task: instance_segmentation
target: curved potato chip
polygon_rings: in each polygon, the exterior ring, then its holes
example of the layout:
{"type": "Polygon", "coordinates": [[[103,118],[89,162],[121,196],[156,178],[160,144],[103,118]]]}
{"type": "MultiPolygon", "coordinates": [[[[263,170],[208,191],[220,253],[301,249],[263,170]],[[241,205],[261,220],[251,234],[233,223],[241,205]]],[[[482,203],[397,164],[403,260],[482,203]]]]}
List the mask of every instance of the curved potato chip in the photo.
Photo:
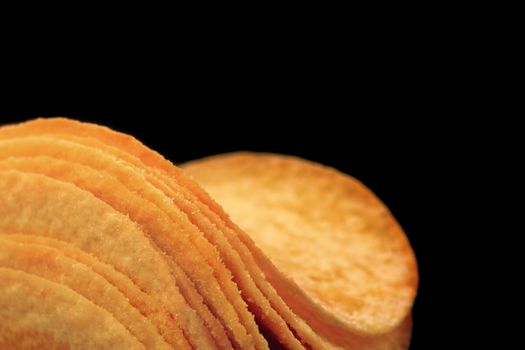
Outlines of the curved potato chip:
{"type": "MultiPolygon", "coordinates": [[[[79,187],[86,188],[115,208],[138,222],[161,249],[192,278],[198,290],[205,299],[206,304],[227,328],[232,340],[241,348],[248,349],[253,346],[252,335],[257,341],[256,345],[259,350],[267,347],[266,341],[261,335],[251,313],[249,313],[236,285],[232,282],[230,271],[222,264],[214,246],[209,243],[183,213],[175,206],[162,193],[143,178],[142,174],[131,167],[95,149],[67,141],[54,139],[49,137],[22,137],[0,141],[0,158],[20,156],[37,156],[42,155],[64,159],[71,163],[78,162],[105,173],[107,176],[98,176],[96,181],[86,175],[89,169],[79,173],[70,169],[65,172],[53,170],[52,163],[34,167],[53,177],[63,179],[69,175],[68,181],[72,181],[79,187]],[[246,334],[245,326],[251,330],[250,335],[246,334]],[[113,180],[112,186],[107,184],[113,180]],[[239,315],[243,320],[239,323],[239,315]]],[[[179,285],[187,300],[193,296],[197,296],[197,292],[185,291],[184,285],[179,285]]],[[[180,282],[184,276],[178,273],[176,281],[180,282]]],[[[25,167],[33,168],[31,163],[25,167]]],[[[61,164],[62,169],[68,165],[61,164]]],[[[171,265],[174,269],[178,265],[171,265]]]]}
{"type": "MultiPolygon", "coordinates": [[[[27,172],[32,172],[49,176],[63,181],[70,182],[83,189],[93,194],[118,210],[127,213],[133,220],[146,227],[159,232],[163,232],[166,230],[158,227],[161,222],[159,215],[149,202],[145,202],[142,198],[135,195],[115,179],[86,166],[49,157],[12,157],[5,159],[0,159],[0,169],[9,169],[27,172]],[[151,217],[158,217],[154,222],[150,220],[151,217]]],[[[172,198],[178,195],[167,189],[164,190],[171,192],[172,198]]],[[[286,330],[288,329],[285,323],[279,325],[286,330]]],[[[195,212],[195,210],[187,208],[186,211],[195,212]]],[[[202,219],[196,219],[202,225],[202,219]]],[[[296,341],[292,334],[292,339],[296,341]]],[[[182,207],[186,204],[181,203],[182,207]]],[[[0,146],[0,155],[2,149],[0,146]]]]}
{"type": "MultiPolygon", "coordinates": [[[[45,175],[61,181],[72,183],[78,187],[89,192],[110,205],[115,209],[127,215],[134,221],[142,225],[143,229],[153,230],[161,234],[169,232],[166,228],[166,222],[170,220],[163,214],[158,212],[158,208],[135,193],[130,191],[115,178],[97,170],[84,165],[46,156],[22,157],[10,157],[6,159],[1,159],[3,155],[0,145],[0,170],[14,170],[45,175]]],[[[209,327],[219,348],[224,349],[232,348],[223,327],[209,311],[205,315],[209,315],[205,322],[209,327]]],[[[205,311],[207,310],[200,295],[193,289],[187,285],[191,282],[181,282],[181,290],[186,291],[188,303],[196,308],[200,307],[205,311]]]]}
{"type": "MultiPolygon", "coordinates": [[[[353,178],[326,167],[292,157],[263,154],[235,153],[207,158],[189,163],[184,166],[225,208],[236,222],[247,231],[281,271],[285,271],[313,299],[339,318],[351,324],[357,324],[372,331],[387,329],[389,325],[398,325],[410,311],[416,293],[418,277],[415,257],[408,241],[400,227],[383,204],[367,189],[353,178]]],[[[294,310],[305,307],[299,304],[294,310]]]]}
{"type": "Polygon", "coordinates": [[[158,333],[153,324],[131,305],[121,292],[102,277],[94,272],[87,266],[82,263],[66,257],[58,250],[51,248],[32,244],[22,243],[10,239],[9,235],[0,235],[0,266],[25,272],[68,287],[110,313],[133,335],[148,349],[172,349],[158,333]]]}
{"type": "MultiPolygon", "coordinates": [[[[250,253],[240,240],[236,238],[236,233],[226,227],[218,215],[213,213],[210,209],[200,202],[192,203],[198,199],[184,187],[180,186],[164,174],[159,172],[152,174],[151,170],[147,175],[149,180],[158,188],[171,197],[176,205],[180,206],[188,216],[205,234],[209,240],[220,248],[221,257],[227,262],[234,273],[235,281],[242,286],[243,296],[260,323],[278,338],[280,343],[291,349],[302,349],[303,347],[296,339],[291,331],[300,333],[302,342],[319,347],[321,343],[316,334],[301,320],[294,315],[265,280],[263,274],[260,270],[253,272],[254,263],[250,253]],[[276,303],[278,312],[285,312],[288,316],[285,323],[280,315],[272,308],[276,303]],[[210,220],[198,214],[200,210],[214,217],[210,220]],[[230,244],[231,240],[238,247],[244,250],[239,254],[230,244]],[[227,238],[224,237],[224,232],[218,231],[215,225],[219,225],[222,230],[226,230],[227,238]],[[167,182],[169,186],[165,185],[158,177],[167,182]],[[264,296],[269,294],[271,298],[269,301],[264,296]],[[244,266],[244,260],[248,258],[248,264],[244,266]],[[261,294],[260,286],[265,295],[261,294]],[[245,274],[247,269],[251,274],[245,274]]],[[[33,129],[32,126],[41,120],[0,129],[0,138],[7,139],[32,135],[53,135],[87,145],[95,146],[116,155],[133,164],[137,164],[137,159],[113,147],[107,146],[103,147],[96,139],[81,138],[77,136],[84,134],[78,130],[73,134],[63,134],[64,130],[56,130],[52,128],[44,128],[33,129]]],[[[2,152],[7,156],[14,153],[18,155],[28,153],[17,147],[12,146],[2,152]]],[[[65,154],[59,153],[60,158],[65,154]]],[[[71,159],[78,159],[73,155],[71,159]]]]}
{"type": "MultiPolygon", "coordinates": [[[[22,232],[26,234],[50,237],[67,242],[89,253],[93,254],[103,261],[112,265],[119,271],[124,273],[134,281],[141,289],[160,301],[173,316],[172,323],[174,330],[181,328],[193,346],[207,349],[216,347],[208,331],[193,309],[188,306],[179,291],[164,257],[155,249],[140,229],[125,216],[117,212],[105,203],[94,197],[91,193],[84,191],[73,185],[45,176],[9,170],[0,172],[0,232],[22,232]]],[[[179,329],[179,337],[170,340],[183,347],[184,342],[178,339],[184,337],[179,329]]]]}
{"type": "Polygon", "coordinates": [[[109,313],[70,289],[61,285],[21,271],[0,267],[0,348],[13,350],[22,349],[105,349],[145,350],[144,346],[133,336],[109,313]]]}
{"type": "Polygon", "coordinates": [[[178,349],[191,349],[191,347],[182,334],[180,328],[174,323],[171,315],[166,311],[164,306],[156,299],[139,289],[129,277],[116,270],[113,266],[102,262],[93,255],[87,253],[66,242],[47,237],[9,233],[6,237],[11,241],[51,248],[59,251],[65,256],[75,260],[89,267],[95,272],[106,279],[110,283],[116,287],[128,300],[131,305],[137,309],[149,320],[156,326],[160,334],[174,347],[178,349]]]}

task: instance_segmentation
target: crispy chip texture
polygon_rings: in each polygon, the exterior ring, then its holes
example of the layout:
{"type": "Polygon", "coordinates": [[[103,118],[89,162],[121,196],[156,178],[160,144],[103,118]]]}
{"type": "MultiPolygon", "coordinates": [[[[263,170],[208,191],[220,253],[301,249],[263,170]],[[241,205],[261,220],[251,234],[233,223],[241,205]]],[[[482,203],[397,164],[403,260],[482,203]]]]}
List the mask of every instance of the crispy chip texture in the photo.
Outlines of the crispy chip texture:
{"type": "MultiPolygon", "coordinates": [[[[400,350],[408,348],[412,329],[411,310],[416,293],[418,278],[415,256],[402,229],[382,202],[358,181],[333,169],[293,157],[266,154],[238,153],[215,156],[185,164],[183,171],[132,137],[100,126],[62,118],[36,120],[0,128],[0,283],[39,285],[80,298],[91,305],[86,320],[104,313],[140,347],[148,349],[319,349],[400,350]]],[[[64,320],[55,334],[32,319],[23,324],[8,325],[0,318],[0,337],[8,345],[17,343],[18,348],[82,348],[83,344],[72,346],[64,333],[69,319],[57,311],[48,317],[64,320]]],[[[67,303],[74,299],[56,298],[42,303],[67,303]]],[[[37,302],[34,295],[27,302],[30,308],[37,302]]],[[[53,305],[41,305],[39,310],[49,311],[53,305]]]]}
{"type": "Polygon", "coordinates": [[[112,314],[118,321],[148,349],[172,349],[158,333],[152,323],[131,306],[125,296],[101,276],[92,271],[89,267],[78,261],[73,260],[63,255],[59,250],[39,245],[18,242],[10,239],[10,235],[0,235],[0,267],[5,267],[26,272],[68,287],[112,314]]]}
{"type": "MultiPolygon", "coordinates": [[[[314,348],[325,347],[317,334],[302,320],[294,314],[266,280],[263,272],[257,265],[250,251],[237,235],[244,232],[236,232],[223,221],[222,212],[217,213],[213,211],[213,202],[200,202],[199,197],[189,189],[199,189],[198,185],[184,176],[179,169],[168,163],[172,177],[154,167],[145,169],[154,172],[147,178],[152,182],[178,205],[201,230],[209,241],[216,246],[221,257],[233,274],[236,282],[241,286],[244,299],[261,325],[285,347],[293,349],[303,349],[302,343],[314,348]],[[300,334],[298,340],[294,333],[300,334]],[[199,215],[199,211],[206,215],[199,215]]],[[[106,128],[62,119],[40,120],[2,129],[0,133],[0,139],[6,139],[0,143],[0,157],[14,156],[43,155],[100,167],[105,157],[99,153],[94,157],[86,157],[84,146],[97,147],[132,164],[143,164],[132,156],[140,156],[142,160],[148,160],[150,155],[154,161],[159,160],[158,155],[141,145],[129,136],[116,133],[106,128]],[[141,150],[142,154],[124,152],[141,150]],[[73,141],[79,145],[73,145],[63,139],[73,141]],[[53,138],[61,139],[56,142],[53,138]]],[[[265,348],[266,344],[261,342],[257,329],[251,324],[251,329],[259,348],[265,348]]],[[[244,321],[248,320],[247,327],[252,322],[244,316],[244,321]]],[[[206,193],[201,190],[200,194],[207,198],[206,193]]],[[[127,176],[116,176],[127,180],[127,176]]],[[[242,311],[242,305],[236,309],[242,311]]],[[[205,246],[201,241],[201,248],[205,246]]],[[[102,167],[108,171],[107,166],[102,167]]],[[[215,270],[220,271],[216,265],[215,270]]]]}
{"type": "Polygon", "coordinates": [[[89,267],[112,284],[126,297],[130,304],[134,307],[157,327],[158,331],[168,343],[179,349],[192,349],[187,340],[183,338],[180,330],[173,322],[172,317],[159,302],[159,301],[141,290],[129,277],[118,271],[111,265],[102,262],[94,256],[83,251],[66,242],[47,237],[31,235],[13,234],[8,234],[5,238],[15,242],[53,248],[59,251],[65,256],[75,260],[89,267]]]}
{"type": "MultiPolygon", "coordinates": [[[[171,314],[172,329],[180,328],[189,336],[193,335],[192,340],[206,348],[213,347],[213,342],[207,336],[207,332],[194,310],[188,306],[179,291],[164,257],[151,244],[139,228],[127,218],[96,198],[91,194],[67,183],[61,182],[46,176],[10,170],[0,172],[0,232],[28,234],[49,237],[68,242],[78,248],[96,256],[102,261],[114,266],[117,270],[124,273],[138,285],[141,289],[160,301],[171,314]]],[[[179,337],[172,339],[178,343],[183,334],[179,332],[179,337]]]]}
{"type": "Polygon", "coordinates": [[[244,228],[281,271],[285,271],[310,297],[341,319],[371,332],[380,332],[384,329],[391,329],[399,325],[410,311],[415,296],[418,278],[415,257],[407,239],[400,227],[387,209],[369,190],[356,180],[335,170],[292,157],[264,154],[237,153],[217,156],[189,163],[184,168],[223,205],[234,221],[244,228]]]}
{"type": "MultiPolygon", "coordinates": [[[[120,212],[141,225],[158,249],[171,258],[167,260],[185,298],[201,317],[212,316],[207,307],[221,320],[230,333],[232,341],[242,348],[247,349],[253,346],[253,340],[246,333],[244,325],[252,325],[253,333],[258,334],[258,329],[237,288],[231,280],[231,274],[218,258],[215,247],[205,240],[201,233],[176,206],[171,205],[167,197],[147,181],[139,170],[119,162],[113,157],[95,149],[71,142],[42,136],[38,137],[26,137],[0,141],[0,157],[5,168],[41,173],[59,180],[70,182],[95,195],[120,212]],[[244,315],[243,324],[239,323],[238,314],[244,315]]],[[[218,340],[222,340],[219,332],[223,329],[215,329],[211,323],[210,330],[218,340]]],[[[266,343],[259,333],[260,347],[265,348],[266,343]]],[[[223,343],[219,343],[222,349],[228,347],[223,343]]],[[[206,318],[209,325],[211,319],[206,318]]]]}
{"type": "Polygon", "coordinates": [[[0,267],[0,324],[0,348],[14,350],[21,349],[121,349],[126,350],[146,348],[133,336],[109,313],[70,289],[61,285],[18,270],[0,267]]]}

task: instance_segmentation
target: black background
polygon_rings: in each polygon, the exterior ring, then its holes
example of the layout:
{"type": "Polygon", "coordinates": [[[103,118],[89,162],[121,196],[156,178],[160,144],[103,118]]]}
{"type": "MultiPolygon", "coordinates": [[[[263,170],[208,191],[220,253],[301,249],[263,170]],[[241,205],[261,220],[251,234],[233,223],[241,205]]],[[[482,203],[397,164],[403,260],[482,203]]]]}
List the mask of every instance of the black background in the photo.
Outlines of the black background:
{"type": "Polygon", "coordinates": [[[190,26],[179,32],[162,21],[152,23],[146,32],[143,23],[128,23],[122,28],[100,34],[81,29],[69,38],[63,28],[52,28],[48,34],[34,32],[12,42],[3,71],[3,92],[0,121],[6,123],[42,116],[60,115],[101,123],[132,134],[176,163],[217,153],[240,150],[265,151],[292,154],[333,166],[362,180],[387,204],[407,233],[417,255],[420,273],[420,288],[414,311],[413,349],[495,348],[500,349],[520,348],[525,311],[523,286],[524,221],[524,122],[523,20],[509,13],[457,13],[393,9],[380,14],[375,11],[346,13],[347,18],[313,18],[286,25],[282,18],[252,23],[250,18],[234,24],[215,23],[201,32],[190,26]]]}

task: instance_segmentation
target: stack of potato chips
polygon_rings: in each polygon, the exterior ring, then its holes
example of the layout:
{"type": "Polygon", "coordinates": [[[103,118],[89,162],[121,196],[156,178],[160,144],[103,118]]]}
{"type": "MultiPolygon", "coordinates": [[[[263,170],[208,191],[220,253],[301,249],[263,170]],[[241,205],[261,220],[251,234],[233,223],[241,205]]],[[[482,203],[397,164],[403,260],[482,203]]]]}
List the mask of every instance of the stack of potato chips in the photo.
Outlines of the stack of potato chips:
{"type": "Polygon", "coordinates": [[[331,169],[296,158],[274,155],[241,153],[224,155],[191,162],[180,169],[132,137],[101,126],[60,118],[40,119],[0,128],[0,349],[367,349],[407,349],[411,332],[411,310],[419,281],[415,256],[403,231],[384,205],[357,180],[331,169]]]}

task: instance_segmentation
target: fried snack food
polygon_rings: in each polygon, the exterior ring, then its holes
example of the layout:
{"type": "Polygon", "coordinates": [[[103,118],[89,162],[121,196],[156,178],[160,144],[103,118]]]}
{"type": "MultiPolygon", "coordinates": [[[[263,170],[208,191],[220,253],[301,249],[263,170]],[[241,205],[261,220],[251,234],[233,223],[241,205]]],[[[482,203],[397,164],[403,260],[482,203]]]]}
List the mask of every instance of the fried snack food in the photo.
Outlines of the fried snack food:
{"type": "Polygon", "coordinates": [[[0,324],[0,348],[5,349],[108,349],[137,350],[146,348],[110,314],[77,293],[62,285],[18,270],[0,267],[0,324]]]}
{"type": "MultiPolygon", "coordinates": [[[[236,283],[252,283],[247,288],[241,288],[246,296],[245,300],[251,307],[250,309],[264,326],[270,328],[274,335],[278,336],[280,342],[291,348],[301,349],[302,345],[295,337],[287,325],[271,307],[268,301],[254,285],[250,275],[246,275],[246,270],[236,251],[233,250],[221,232],[214,228],[215,223],[207,222],[208,230],[203,232],[215,243],[222,243],[221,252],[226,259],[237,258],[238,265],[234,265],[232,271],[237,278],[236,283]]],[[[33,135],[48,135],[49,130],[44,127],[33,130],[34,123],[18,125],[14,127],[17,132],[13,134],[13,129],[6,128],[0,131],[1,137],[7,140],[0,143],[2,157],[17,155],[25,156],[46,154],[55,157],[65,157],[70,161],[81,161],[85,164],[91,164],[89,160],[85,161],[82,156],[84,154],[77,145],[74,152],[70,152],[64,141],[60,142],[58,146],[47,147],[53,142],[48,136],[44,139],[40,136],[35,139],[33,135]],[[14,136],[19,137],[12,140],[14,136]]],[[[192,202],[179,195],[183,193],[193,200],[192,194],[185,188],[165,177],[169,187],[150,176],[149,179],[158,187],[171,194],[175,202],[185,210],[186,214],[193,220],[203,224],[207,219],[198,216],[198,209],[192,206],[192,202]]],[[[87,141],[77,136],[83,133],[79,130],[75,130],[74,136],[64,134],[64,130],[60,130],[60,139],[74,140],[82,145],[93,144],[93,140],[87,141]]],[[[94,136],[99,136],[95,133],[105,128],[89,125],[80,125],[88,129],[95,127],[94,136]]],[[[115,152],[114,148],[105,147],[106,151],[121,155],[123,161],[122,152],[115,152]]],[[[254,276],[265,283],[261,271],[257,271],[254,276]]],[[[64,124],[69,125],[70,120],[58,120],[59,126],[64,124]]],[[[299,322],[289,310],[290,320],[299,322]]],[[[316,335],[310,330],[310,338],[317,339],[316,335]]],[[[99,153],[94,159],[96,164],[101,155],[99,153]]],[[[54,135],[58,131],[54,128],[50,135],[54,135]]],[[[200,204],[200,208],[207,209],[204,205],[200,204]]],[[[47,120],[43,122],[52,122],[56,120],[47,120]]],[[[287,307],[281,300],[281,305],[287,307]]],[[[120,177],[127,179],[126,175],[120,177]]],[[[234,235],[230,232],[230,238],[234,235]]],[[[307,324],[303,328],[308,329],[307,324]]]]}
{"type": "MultiPolygon", "coordinates": [[[[8,168],[16,169],[15,163],[21,164],[20,158],[13,158],[19,155],[32,156],[33,161],[25,164],[22,168],[39,173],[44,172],[59,180],[71,182],[100,198],[117,210],[139,223],[158,248],[172,259],[167,260],[186,300],[206,320],[206,305],[219,317],[230,334],[232,340],[239,348],[250,349],[254,343],[246,331],[244,325],[251,325],[254,335],[259,335],[260,347],[265,348],[266,342],[260,333],[237,288],[231,280],[231,274],[218,259],[215,249],[175,206],[169,205],[169,201],[159,191],[146,181],[139,171],[121,164],[111,156],[89,147],[63,140],[58,140],[48,137],[24,137],[10,140],[0,141],[0,158],[9,157],[6,161],[11,163],[8,168]],[[238,314],[244,315],[243,324],[239,323],[238,314]],[[49,158],[38,161],[38,155],[44,155],[49,158]],[[68,161],[60,163],[55,158],[68,161]],[[195,284],[187,277],[191,275],[195,284]],[[77,163],[84,164],[82,169],[77,163]],[[225,294],[229,297],[227,301],[225,294]]],[[[212,334],[221,335],[215,329],[211,328],[212,334]]],[[[228,346],[219,343],[221,349],[228,346]]]]}
{"type": "Polygon", "coordinates": [[[373,193],[357,180],[332,169],[297,158],[277,155],[248,153],[232,153],[190,162],[183,167],[222,204],[234,221],[247,231],[261,249],[281,271],[285,271],[313,300],[338,317],[351,323],[357,323],[369,329],[378,328],[387,324],[399,324],[411,309],[418,282],[416,260],[408,241],[398,224],[388,210],[373,193]]]}
{"type": "MultiPolygon", "coordinates": [[[[400,304],[381,315],[368,312],[370,317],[347,318],[349,308],[359,316],[348,302],[347,293],[330,292],[330,285],[324,286],[330,293],[328,307],[309,289],[280,272],[248,235],[236,225],[213,199],[182,171],[131,137],[100,126],[59,118],[37,120],[0,128],[0,217],[0,229],[18,242],[32,245],[36,251],[44,247],[61,250],[65,258],[79,261],[129,299],[129,304],[149,319],[161,336],[174,348],[267,349],[268,345],[291,349],[311,348],[315,349],[342,348],[372,350],[407,349],[411,327],[410,309],[415,293],[395,290],[382,277],[356,280],[365,283],[372,281],[383,291],[400,293],[400,304]],[[117,224],[108,229],[107,222],[113,221],[117,224]],[[154,286],[146,285],[149,278],[154,286]],[[146,296],[143,303],[140,295],[146,296]]],[[[386,255],[376,248],[391,247],[388,234],[371,245],[368,240],[357,244],[356,249],[366,253],[362,259],[375,254],[386,255]]],[[[355,287],[354,302],[364,304],[370,311],[371,288],[355,287]]],[[[337,250],[330,259],[345,260],[352,250],[337,250]]],[[[298,231],[283,230],[282,235],[298,238],[298,231]]],[[[311,218],[304,217],[303,227],[309,227],[311,218]]],[[[255,212],[253,222],[257,223],[262,217],[255,212]]],[[[278,191],[274,191],[276,202],[282,199],[278,191]]],[[[404,286],[404,276],[399,276],[399,286],[404,286]]],[[[407,263],[403,261],[394,259],[393,264],[407,263]]],[[[284,209],[277,205],[268,211],[284,209]]],[[[412,272],[417,277],[414,260],[412,272]]],[[[302,254],[295,262],[307,257],[302,254]]],[[[405,253],[412,254],[409,245],[405,253]]]]}
{"type": "Polygon", "coordinates": [[[181,338],[181,333],[179,328],[174,326],[172,317],[166,309],[153,297],[142,291],[129,277],[118,271],[111,265],[102,262],[94,256],[83,251],[64,241],[42,236],[15,234],[11,234],[4,236],[9,240],[22,243],[52,248],[58,250],[65,256],[75,260],[91,268],[95,272],[104,278],[113,285],[127,298],[128,302],[150,321],[155,325],[160,335],[175,348],[180,349],[191,349],[191,347],[185,338],[181,338]]]}
{"type": "Polygon", "coordinates": [[[195,347],[213,348],[214,344],[202,322],[193,309],[186,304],[170,272],[169,266],[162,254],[155,249],[138,226],[134,225],[127,217],[117,212],[91,194],[72,185],[41,175],[9,170],[0,172],[0,233],[22,233],[30,235],[49,237],[67,242],[84,251],[93,255],[126,275],[142,290],[158,300],[171,315],[169,328],[175,332],[174,337],[168,340],[178,347],[183,347],[185,342],[184,333],[192,338],[187,340],[195,347]]]}
{"type": "Polygon", "coordinates": [[[68,287],[100,307],[106,310],[148,349],[160,349],[167,350],[171,348],[159,334],[153,324],[131,305],[121,292],[102,277],[81,262],[68,258],[57,249],[9,239],[11,235],[0,235],[0,266],[25,272],[68,287]]]}

